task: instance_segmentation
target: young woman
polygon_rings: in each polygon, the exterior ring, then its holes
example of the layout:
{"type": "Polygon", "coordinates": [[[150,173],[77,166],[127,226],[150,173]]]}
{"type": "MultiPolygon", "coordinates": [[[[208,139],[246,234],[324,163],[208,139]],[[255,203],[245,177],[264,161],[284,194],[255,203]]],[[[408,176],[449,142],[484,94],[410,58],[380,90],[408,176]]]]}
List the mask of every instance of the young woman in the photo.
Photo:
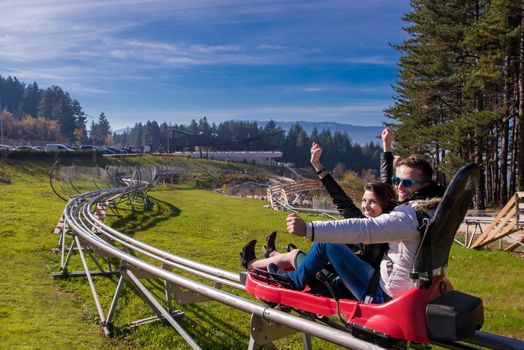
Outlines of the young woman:
{"type": "MultiPolygon", "coordinates": [[[[364,185],[364,192],[361,203],[362,212],[358,212],[362,215],[355,215],[352,217],[376,217],[382,214],[390,211],[397,205],[396,200],[396,194],[389,184],[372,182],[364,185]]],[[[305,255],[297,249],[293,249],[286,253],[279,253],[275,251],[270,252],[268,258],[257,260],[254,253],[256,241],[254,239],[244,246],[241,256],[242,262],[245,268],[266,269],[269,264],[273,263],[284,269],[295,268],[305,255]]],[[[274,240],[275,232],[268,237],[268,241],[274,240]]],[[[349,247],[353,250],[357,250],[353,247],[349,247]]]]}

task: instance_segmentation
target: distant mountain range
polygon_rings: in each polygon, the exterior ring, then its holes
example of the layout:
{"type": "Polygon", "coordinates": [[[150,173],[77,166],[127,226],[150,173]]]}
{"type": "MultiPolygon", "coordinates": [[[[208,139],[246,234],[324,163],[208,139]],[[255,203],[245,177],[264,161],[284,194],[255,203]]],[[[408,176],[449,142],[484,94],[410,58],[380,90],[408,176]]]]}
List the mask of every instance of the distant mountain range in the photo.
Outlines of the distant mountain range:
{"type": "MultiPolygon", "coordinates": [[[[343,133],[347,133],[351,140],[355,143],[362,145],[369,142],[377,143],[377,144],[381,142],[380,135],[384,127],[382,126],[358,126],[333,122],[314,122],[298,121],[299,125],[310,135],[315,126],[320,133],[323,129],[329,129],[332,134],[336,131],[343,133]]],[[[274,121],[278,126],[287,131],[297,122],[290,122],[274,121]]],[[[258,122],[259,126],[265,126],[266,122],[258,122]]]]}

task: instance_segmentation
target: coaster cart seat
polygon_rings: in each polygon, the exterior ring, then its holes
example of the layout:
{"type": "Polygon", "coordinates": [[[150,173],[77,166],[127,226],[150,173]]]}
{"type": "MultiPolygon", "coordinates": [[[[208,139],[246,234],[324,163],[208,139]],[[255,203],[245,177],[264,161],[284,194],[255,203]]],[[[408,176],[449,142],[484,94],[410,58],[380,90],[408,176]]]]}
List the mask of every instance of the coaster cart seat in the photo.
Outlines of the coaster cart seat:
{"type": "Polygon", "coordinates": [[[249,270],[245,275],[245,288],[247,292],[267,302],[282,305],[322,316],[339,315],[354,336],[382,346],[389,347],[401,342],[410,342],[426,344],[430,342],[454,342],[469,337],[483,326],[483,308],[481,299],[453,290],[452,286],[445,274],[452,242],[478,186],[480,171],[479,167],[473,163],[463,167],[455,174],[438,206],[432,219],[425,222],[425,228],[421,229],[422,238],[411,275],[414,286],[403,294],[383,304],[371,304],[348,299],[338,299],[315,295],[309,292],[309,288],[299,291],[285,288],[273,281],[270,275],[260,270],[249,270]]]}

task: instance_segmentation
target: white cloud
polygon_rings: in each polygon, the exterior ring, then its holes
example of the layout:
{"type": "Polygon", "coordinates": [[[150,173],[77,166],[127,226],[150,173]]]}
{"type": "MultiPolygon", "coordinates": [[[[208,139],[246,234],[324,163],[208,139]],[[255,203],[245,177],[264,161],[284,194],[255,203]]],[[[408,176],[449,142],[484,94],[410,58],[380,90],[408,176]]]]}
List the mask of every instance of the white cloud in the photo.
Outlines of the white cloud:
{"type": "MultiPolygon", "coordinates": [[[[373,11],[363,2],[340,0],[305,1],[294,0],[83,0],[0,0],[0,75],[14,75],[24,82],[37,81],[40,86],[59,85],[73,95],[91,96],[91,101],[97,100],[93,95],[106,96],[110,93],[119,98],[120,104],[97,106],[96,109],[110,110],[126,119],[130,114],[120,112],[124,98],[135,98],[139,93],[126,89],[128,85],[140,89],[142,81],[172,91],[179,73],[191,76],[191,69],[202,72],[206,67],[227,66],[230,72],[224,71],[224,76],[238,74],[236,70],[253,66],[276,65],[293,69],[299,65],[311,67],[333,63],[346,66],[373,65],[391,66],[395,63],[388,47],[375,40],[365,40],[368,30],[363,25],[363,15],[368,13],[376,19],[381,9],[399,5],[401,0],[372,0],[373,11]],[[375,52],[370,46],[379,47],[375,52]]],[[[196,118],[206,114],[222,118],[241,118],[250,115],[254,118],[270,118],[272,114],[299,118],[305,115],[337,118],[352,113],[363,115],[382,115],[381,103],[363,104],[333,107],[314,107],[286,106],[274,108],[222,109],[211,106],[208,111],[190,110],[175,113],[196,118]]],[[[267,74],[264,79],[264,94],[273,89],[276,94],[295,93],[310,94],[360,92],[380,93],[385,87],[331,83],[322,84],[312,79],[305,83],[283,89],[282,77],[267,74]]],[[[146,100],[155,98],[152,91],[142,91],[140,97],[146,100]]],[[[143,110],[155,116],[154,106],[146,105],[143,110]]],[[[241,87],[256,93],[258,85],[241,87]]],[[[227,90],[229,86],[220,86],[218,81],[214,89],[227,90]]],[[[253,73],[257,78],[265,74],[261,69],[253,73]]],[[[381,23],[375,22],[373,32],[379,31],[381,23]]],[[[176,112],[165,111],[166,118],[176,112]]],[[[299,79],[291,73],[290,79],[299,79]]],[[[142,113],[135,118],[144,118],[142,113]]]]}
{"type": "Polygon", "coordinates": [[[311,85],[301,85],[287,86],[282,90],[286,93],[294,94],[298,94],[303,92],[310,93],[324,93],[328,92],[347,93],[373,94],[382,93],[389,93],[393,91],[389,83],[380,83],[378,82],[372,85],[368,83],[362,84],[353,84],[349,83],[345,84],[332,84],[334,83],[311,85]]]}
{"type": "Polygon", "coordinates": [[[395,59],[377,56],[361,56],[359,57],[350,57],[343,59],[342,58],[342,62],[353,64],[379,65],[396,65],[397,63],[395,59]]]}
{"type": "MultiPolygon", "coordinates": [[[[236,37],[221,37],[215,45],[196,41],[188,42],[172,41],[167,38],[160,41],[139,39],[136,34],[131,34],[133,28],[141,28],[157,21],[167,20],[175,23],[209,19],[220,22],[221,15],[230,18],[245,14],[265,14],[270,11],[282,14],[289,10],[300,11],[313,11],[312,4],[288,3],[284,1],[258,1],[250,2],[249,7],[244,1],[150,1],[144,0],[126,1],[122,0],[65,2],[52,0],[12,1],[7,0],[0,4],[2,19],[0,23],[0,32],[4,33],[0,39],[0,59],[19,63],[46,62],[52,65],[54,60],[97,60],[109,52],[113,59],[121,59],[156,62],[173,66],[223,64],[244,64],[248,65],[283,64],[306,62],[334,62],[356,64],[392,64],[391,60],[380,56],[346,58],[333,56],[329,56],[319,48],[307,46],[296,46],[292,47],[278,43],[265,42],[247,42],[241,45],[234,43],[236,37]]],[[[322,10],[330,6],[341,6],[342,2],[323,2],[322,10]]],[[[242,39],[243,33],[237,33],[242,39]]]]}

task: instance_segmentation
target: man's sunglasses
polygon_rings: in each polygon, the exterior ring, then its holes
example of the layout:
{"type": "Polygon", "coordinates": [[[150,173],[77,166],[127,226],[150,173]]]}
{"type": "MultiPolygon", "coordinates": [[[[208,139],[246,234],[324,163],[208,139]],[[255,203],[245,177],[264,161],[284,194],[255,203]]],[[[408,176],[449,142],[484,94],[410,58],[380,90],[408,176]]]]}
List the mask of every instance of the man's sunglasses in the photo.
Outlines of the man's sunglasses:
{"type": "Polygon", "coordinates": [[[407,178],[401,178],[394,176],[392,178],[392,183],[396,186],[400,184],[401,184],[406,188],[411,188],[413,185],[418,183],[419,184],[423,185],[425,182],[426,181],[407,178]]]}

